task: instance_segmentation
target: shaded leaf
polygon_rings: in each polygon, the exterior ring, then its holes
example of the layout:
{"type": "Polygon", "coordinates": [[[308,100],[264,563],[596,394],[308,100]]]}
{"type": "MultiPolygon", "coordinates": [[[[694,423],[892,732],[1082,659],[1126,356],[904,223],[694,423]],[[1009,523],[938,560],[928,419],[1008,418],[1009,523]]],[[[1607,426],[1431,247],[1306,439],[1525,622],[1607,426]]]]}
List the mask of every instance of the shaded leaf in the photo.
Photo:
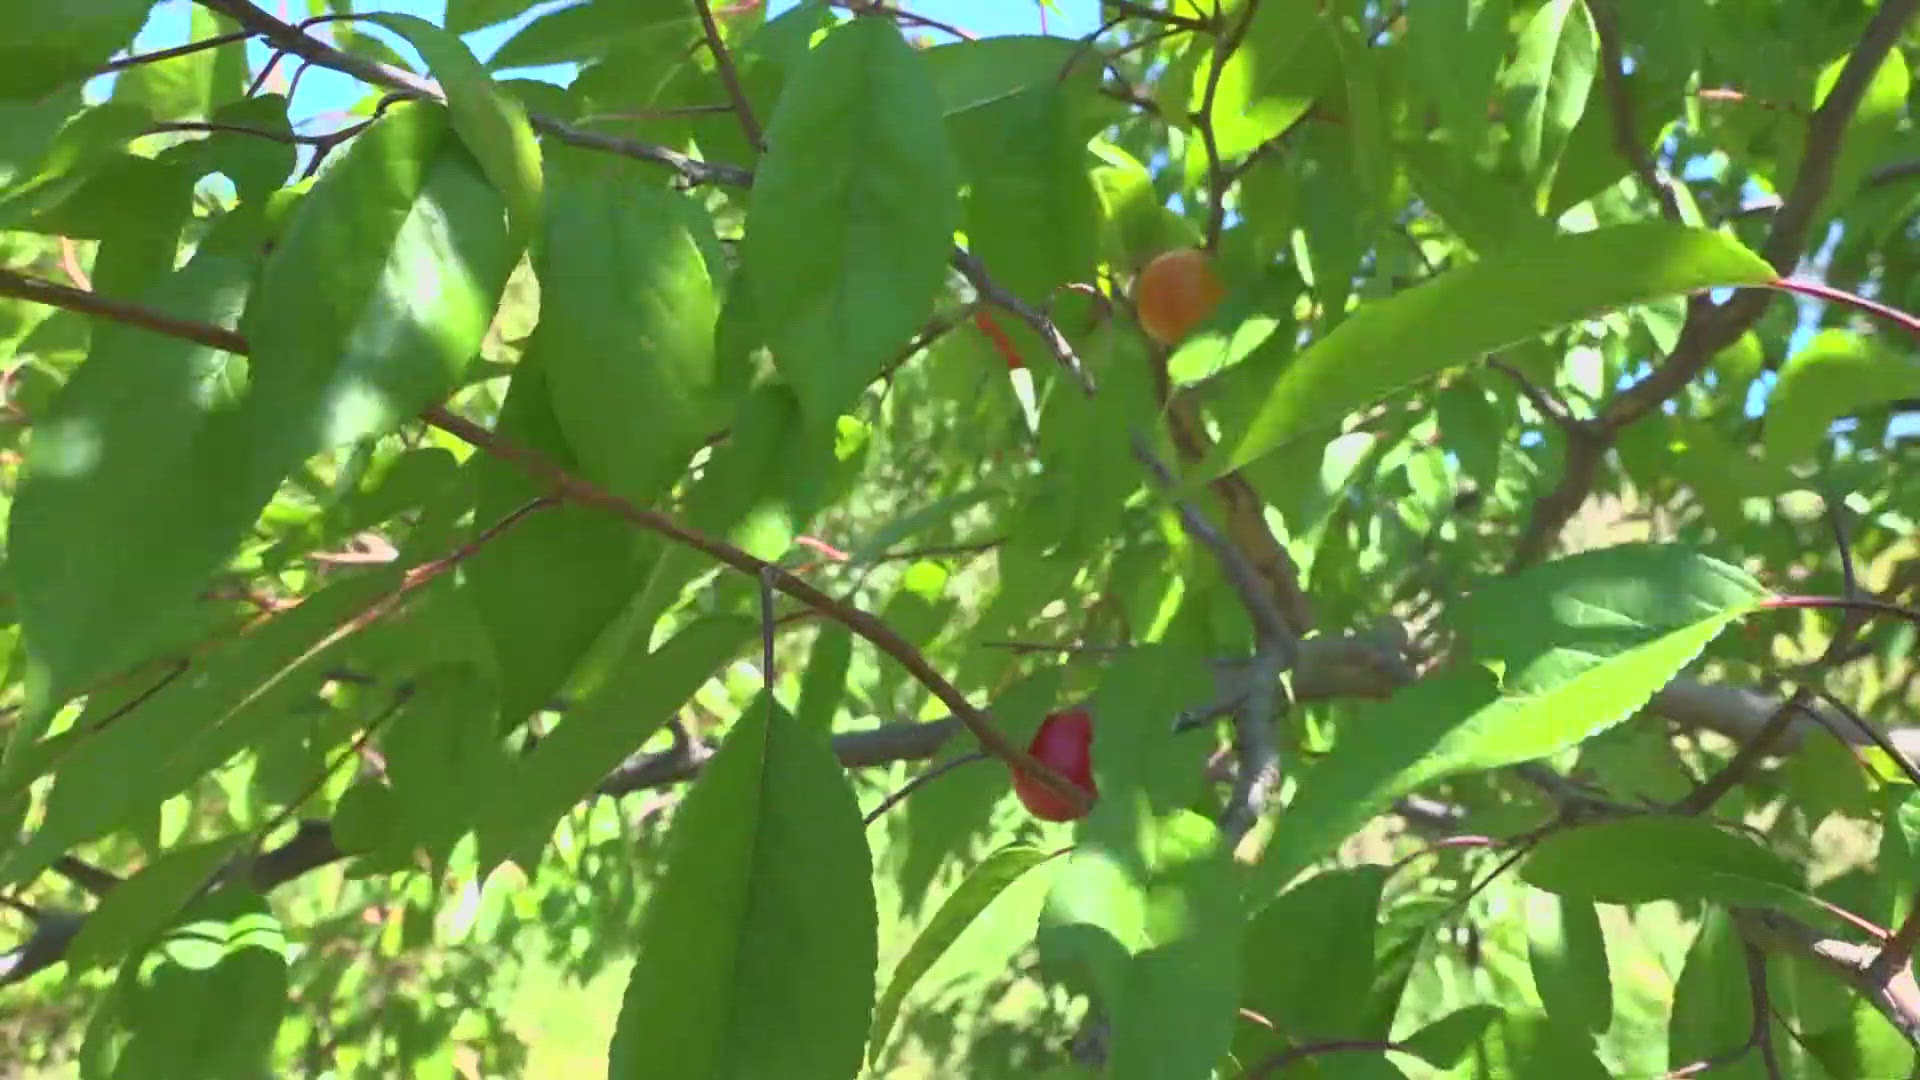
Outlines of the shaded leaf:
{"type": "Polygon", "coordinates": [[[525,24],[493,53],[486,65],[494,71],[573,62],[602,55],[649,37],[668,37],[688,44],[700,37],[701,28],[691,4],[684,0],[590,0],[550,9],[525,24]]]}
{"type": "Polygon", "coordinates": [[[820,426],[847,408],[924,319],[943,280],[958,216],[956,168],[940,127],[941,105],[923,58],[907,45],[890,19],[869,15],[833,29],[792,75],[767,126],[768,151],[755,174],[741,256],[776,363],[798,391],[810,426],[820,426]]]}
{"type": "Polygon", "coordinates": [[[1527,894],[1527,956],[1536,989],[1548,1017],[1575,1030],[1585,1029],[1597,1035],[1606,1032],[1613,1020],[1612,988],[1604,939],[1596,910],[1592,903],[1536,891],[1527,894]]]}
{"type": "Polygon", "coordinates": [[[1491,1005],[1482,1004],[1462,1007],[1430,1023],[1400,1042],[1401,1048],[1407,1053],[1417,1056],[1437,1068],[1450,1069],[1482,1038],[1489,1026],[1502,1020],[1505,1015],[1501,1009],[1491,1005]]]}
{"type": "MultiPolygon", "coordinates": [[[[74,373],[37,424],[8,524],[8,565],[20,607],[32,687],[52,706],[140,655],[159,617],[190,600],[240,541],[280,477],[250,479],[238,463],[247,448],[245,424],[235,407],[242,361],[219,349],[119,324],[99,327],[88,360],[74,373]],[[97,537],[136,537],[143,542],[96,544],[97,537]]],[[[148,306],[179,318],[230,328],[239,320],[254,268],[244,262],[204,254],[141,297],[148,306]]]]}
{"type": "MultiPolygon", "coordinates": [[[[388,569],[344,577],[204,657],[123,716],[112,716],[118,702],[103,697],[93,702],[58,745],[64,748],[54,765],[55,780],[40,827],[0,865],[0,880],[18,881],[38,872],[64,851],[126,825],[260,737],[294,703],[316,691],[341,643],[338,630],[399,584],[400,570],[388,569]]],[[[0,794],[0,802],[10,802],[24,794],[14,783],[34,779],[10,771],[8,791],[0,794]]]]}
{"type": "Polygon", "coordinates": [[[119,50],[130,45],[146,19],[152,0],[91,0],[86,4],[69,6],[27,2],[7,5],[8,35],[0,45],[0,99],[39,98],[90,75],[119,50]]]}
{"type": "Polygon", "coordinates": [[[73,972],[104,964],[117,963],[146,944],[149,937],[163,929],[246,837],[238,835],[174,848],[122,881],[100,899],[71,943],[64,958],[73,972]]]}
{"type": "Polygon", "coordinates": [[[453,126],[485,174],[508,205],[517,234],[513,246],[518,247],[537,230],[541,205],[542,177],[540,150],[525,112],[517,100],[499,91],[488,74],[457,36],[419,17],[392,13],[372,13],[365,18],[402,36],[417,48],[444,90],[453,126]]]}
{"type": "Polygon", "coordinates": [[[447,395],[480,345],[517,254],[507,234],[502,201],[449,128],[445,108],[411,101],[391,107],[300,200],[249,301],[242,327],[253,348],[249,408],[258,468],[285,471],[314,453],[389,429],[447,395]]]}
{"type": "MultiPolygon", "coordinates": [[[[96,1023],[105,1031],[130,1036],[119,1050],[114,1076],[190,1075],[218,1080],[241,1080],[270,1070],[276,1034],[288,1005],[288,941],[265,899],[243,885],[229,885],[206,897],[185,912],[171,912],[173,927],[148,955],[129,958],[96,1023]]],[[[88,1043],[95,1042],[95,1030],[88,1030],[88,1043]]]]}
{"type": "Polygon", "coordinates": [[[1660,223],[1637,223],[1610,227],[1511,250],[1501,259],[1458,268],[1359,310],[1293,360],[1280,374],[1251,423],[1222,442],[1229,450],[1214,474],[1245,464],[1305,433],[1334,425],[1349,412],[1426,377],[1581,318],[1638,301],[1720,285],[1759,284],[1775,277],[1772,267],[1742,246],[1717,234],[1660,223]]]}
{"type": "Polygon", "coordinates": [[[1365,1038],[1376,971],[1375,933],[1386,868],[1370,866],[1332,870],[1301,882],[1268,904],[1249,924],[1245,942],[1242,1005],[1276,1025],[1274,1033],[1259,1025],[1241,1024],[1236,1031],[1235,1052],[1244,1060],[1259,1060],[1291,1044],[1365,1038]]]}
{"type": "Polygon", "coordinates": [[[818,725],[829,730],[845,695],[848,672],[851,664],[853,640],[852,631],[843,624],[833,623],[822,627],[811,648],[795,711],[796,720],[805,725],[818,725]]]}
{"type": "Polygon", "coordinates": [[[1586,108],[1598,63],[1598,34],[1585,0],[1548,0],[1531,17],[1519,36],[1518,49],[1502,80],[1507,99],[1512,146],[1521,174],[1533,184],[1537,202],[1544,208],[1563,150],[1586,108]]]}
{"type": "Polygon", "coordinates": [[[1407,63],[1417,77],[1419,89],[1435,103],[1442,121],[1459,145],[1472,145],[1487,122],[1488,105],[1506,49],[1509,0],[1428,0],[1407,7],[1407,63]]]}
{"type": "Polygon", "coordinates": [[[1753,841],[1696,818],[1658,814],[1604,821],[1555,832],[1539,844],[1521,865],[1521,876],[1536,887],[1566,897],[1618,904],[1644,903],[1659,899],[1704,899],[1733,904],[1775,903],[1781,894],[1796,894],[1804,887],[1798,872],[1783,859],[1753,841]]]}
{"type": "MultiPolygon", "coordinates": [[[[1231,1042],[1240,992],[1242,920],[1233,865],[1211,821],[1187,810],[1156,820],[1148,814],[1144,801],[1131,801],[1139,825],[1126,848],[1083,840],[1060,868],[1042,916],[1039,940],[1043,965],[1091,993],[1112,1025],[1107,1068],[1112,1077],[1163,1080],[1206,1077],[1231,1042]]],[[[1116,800],[1103,793],[1102,808],[1116,800]]]]}
{"type": "Polygon", "coordinates": [[[924,925],[900,961],[874,1009],[867,1049],[868,1063],[876,1062],[885,1047],[900,1006],[917,981],[1002,892],[1029,870],[1051,858],[1046,852],[1034,847],[1010,846],[997,851],[973,869],[924,925]]]}
{"type": "Polygon", "coordinates": [[[803,1080],[843,1080],[859,1071],[873,1003],[877,943],[870,861],[857,802],[822,728],[803,727],[764,694],[739,719],[675,812],[665,873],[648,900],[638,936],[636,958],[610,1051],[609,1076],[687,1078],[775,1075],[803,1080]]]}
{"type": "MultiPolygon", "coordinates": [[[[485,629],[494,646],[500,674],[500,722],[503,728],[516,725],[547,703],[642,586],[659,548],[625,521],[599,509],[568,503],[533,514],[480,547],[463,566],[485,629]]],[[[500,435],[536,452],[559,467],[574,471],[578,466],[554,416],[546,374],[537,357],[524,357],[516,367],[496,428],[500,435]]],[[[470,464],[477,490],[474,530],[485,529],[550,491],[516,465],[489,455],[477,455],[470,464]]]]}
{"type": "Polygon", "coordinates": [[[712,427],[715,386],[714,329],[718,314],[713,271],[693,230],[696,222],[711,232],[703,212],[681,195],[661,189],[629,169],[604,175],[556,177],[545,240],[535,265],[542,288],[540,320],[527,349],[546,373],[556,420],[588,477],[637,502],[652,501],[677,478],[712,427]]]}
{"type": "Polygon", "coordinates": [[[480,822],[480,864],[485,870],[510,857],[530,871],[558,821],[653,735],[752,636],[757,624],[753,619],[736,616],[714,616],[691,623],[653,651],[627,657],[593,693],[569,709],[564,720],[515,766],[512,782],[494,798],[480,822]]]}

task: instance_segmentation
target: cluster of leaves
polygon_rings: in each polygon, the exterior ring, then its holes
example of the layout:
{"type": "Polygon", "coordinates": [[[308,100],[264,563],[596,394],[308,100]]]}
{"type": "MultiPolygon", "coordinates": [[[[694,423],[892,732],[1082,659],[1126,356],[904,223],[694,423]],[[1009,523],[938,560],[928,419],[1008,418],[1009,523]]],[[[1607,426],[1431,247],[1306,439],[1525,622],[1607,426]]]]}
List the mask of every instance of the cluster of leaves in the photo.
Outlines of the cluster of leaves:
{"type": "Polygon", "coordinates": [[[900,10],[646,0],[452,0],[443,24],[329,2],[295,25],[238,0],[193,3],[189,48],[118,59],[154,5],[116,0],[74,14],[16,3],[0,53],[0,296],[6,532],[0,884],[23,929],[0,985],[61,965],[87,979],[22,987],[88,1017],[71,1053],[87,1075],[512,1072],[525,1064],[498,990],[536,944],[580,978],[631,955],[609,1075],[851,1077],[936,1069],[1061,1077],[1649,1075],[1707,1065],[1768,1076],[1906,1076],[1920,1031],[1911,996],[1920,772],[1889,728],[1911,713],[1913,618],[1898,603],[1917,588],[1913,481],[1896,421],[1920,390],[1910,345],[1878,331],[1920,297],[1908,59],[1915,2],[1636,4],[1597,0],[1110,2],[1094,36],[972,38],[900,10]],[[1071,824],[1022,817],[1011,777],[1044,715],[1088,709],[1099,798],[1071,824]],[[1204,247],[1228,296],[1177,348],[1152,343],[1132,316],[1137,269],[1172,247],[1204,247]],[[366,95],[325,134],[292,122],[293,62],[357,78],[366,95]],[[460,35],[516,24],[485,64],[460,35]],[[1815,834],[1828,826],[1870,853],[1845,866],[1815,834]],[[573,64],[564,86],[509,74],[573,64]],[[1796,311],[1773,290],[1846,300],[1796,311]]]}

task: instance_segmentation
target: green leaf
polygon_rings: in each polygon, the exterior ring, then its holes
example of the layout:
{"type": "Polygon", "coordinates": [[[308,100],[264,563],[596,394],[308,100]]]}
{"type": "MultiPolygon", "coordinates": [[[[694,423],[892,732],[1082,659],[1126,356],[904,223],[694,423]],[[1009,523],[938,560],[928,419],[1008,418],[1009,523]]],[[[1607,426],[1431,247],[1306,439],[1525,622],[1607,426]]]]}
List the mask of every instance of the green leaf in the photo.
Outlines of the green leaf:
{"type": "MultiPolygon", "coordinates": [[[[138,658],[160,617],[191,599],[242,538],[280,477],[250,479],[240,463],[247,451],[246,432],[233,404],[242,361],[220,349],[109,322],[98,327],[88,356],[37,422],[8,524],[8,569],[17,592],[29,666],[28,683],[48,706],[56,706],[97,679],[138,658]],[[106,537],[141,537],[140,543],[99,543],[106,537]]],[[[204,254],[139,298],[144,305],[179,319],[231,328],[240,317],[254,268],[239,261],[204,254]]]]}
{"type": "Polygon", "coordinates": [[[675,812],[665,875],[652,889],[638,934],[637,955],[610,1050],[609,1075],[688,1078],[776,1075],[801,1080],[842,1080],[859,1072],[873,1004],[877,927],[869,856],[858,805],[824,729],[802,726],[764,694],[741,717],[675,812]]]}
{"type": "Polygon", "coordinates": [[[133,956],[124,967],[110,1006],[130,1037],[121,1053],[116,1077],[190,1075],[218,1080],[242,1080],[270,1070],[276,1035],[289,1003],[288,943],[266,900],[243,884],[234,884],[205,897],[186,913],[166,912],[179,921],[147,957],[133,956]]]}
{"type": "Polygon", "coordinates": [[[1386,867],[1368,866],[1329,871],[1303,881],[1274,900],[1248,924],[1241,1005],[1273,1022],[1276,1032],[1257,1025],[1239,1024],[1233,1049],[1242,1060],[1258,1060],[1296,1043],[1365,1037],[1376,970],[1375,934],[1386,867]]]}
{"type": "Polygon", "coordinates": [[[1362,28],[1352,16],[1342,17],[1332,34],[1332,43],[1339,60],[1345,98],[1345,124],[1352,147],[1354,167],[1362,186],[1363,203],[1372,217],[1391,213],[1395,164],[1389,134],[1388,103],[1382,100],[1382,63],[1376,51],[1367,43],[1372,31],[1362,28]]]}
{"type": "Polygon", "coordinates": [[[1432,674],[1385,702],[1360,705],[1343,727],[1358,734],[1340,742],[1332,753],[1307,770],[1293,799],[1280,814],[1248,892],[1250,910],[1258,911],[1303,868],[1328,852],[1398,796],[1439,774],[1437,757],[1452,731],[1498,700],[1496,682],[1485,670],[1468,668],[1432,674]]]}
{"type": "MultiPolygon", "coordinates": [[[[1900,141],[1912,81],[1904,52],[1897,48],[1888,51],[1873,75],[1848,123],[1833,166],[1832,180],[1816,217],[1823,218],[1850,204],[1869,178],[1870,173],[1900,141]]],[[[1821,70],[1815,84],[1811,108],[1819,110],[1839,79],[1842,70],[1851,59],[1851,54],[1836,57],[1821,70]]],[[[1783,154],[1778,176],[1783,185],[1796,176],[1800,165],[1797,143],[1783,154]]]]}
{"type": "MultiPolygon", "coordinates": [[[[244,41],[235,42],[139,65],[121,72],[116,78],[110,100],[138,105],[159,121],[198,120],[208,119],[221,107],[242,99],[250,81],[244,41]]],[[[188,40],[201,42],[239,29],[237,23],[198,4],[191,9],[188,40]]]]}
{"type": "Polygon", "coordinates": [[[1668,815],[1640,815],[1557,831],[1540,843],[1520,866],[1521,877],[1537,887],[1561,896],[1617,904],[1638,904],[1663,899],[1707,900],[1732,904],[1771,903],[1780,893],[1799,893],[1804,884],[1794,866],[1754,841],[1697,818],[1668,815]]]}
{"type": "Polygon", "coordinates": [[[446,29],[455,34],[465,34],[512,19],[533,6],[538,0],[448,0],[445,19],[446,29]]]}
{"type": "Polygon", "coordinates": [[[1722,285],[1759,284],[1775,278],[1771,266],[1739,244],[1718,234],[1661,223],[1637,223],[1610,227],[1513,249],[1498,261],[1484,261],[1450,271],[1380,302],[1361,308],[1284,368],[1247,429],[1222,440],[1230,449],[1213,476],[1241,466],[1307,433],[1334,426],[1348,413],[1429,376],[1586,317],[1640,301],[1722,285]]]}
{"type": "MultiPolygon", "coordinates": [[[[92,700],[73,730],[57,763],[43,822],[27,842],[11,851],[0,867],[0,881],[24,881],[76,845],[121,828],[262,736],[294,703],[316,692],[344,637],[341,629],[399,584],[400,570],[390,568],[344,577],[205,656],[123,716],[113,716],[120,703],[103,694],[92,700]]],[[[11,775],[0,803],[9,803],[25,794],[17,783],[34,777],[11,775]]]]}
{"type": "Polygon", "coordinates": [[[1054,36],[1010,34],[934,45],[921,52],[945,116],[952,122],[972,115],[990,114],[1007,101],[1063,82],[1063,73],[1072,76],[1081,73],[1068,67],[1083,51],[1077,42],[1054,36]]]}
{"type": "Polygon", "coordinates": [[[1398,149],[1415,189],[1432,210],[1482,258],[1498,258],[1510,247],[1546,243],[1556,234],[1553,224],[1536,213],[1526,193],[1504,175],[1481,169],[1469,157],[1434,141],[1404,143],[1398,149]]]}
{"type": "Polygon", "coordinates": [[[242,327],[253,348],[249,404],[259,468],[285,472],[314,453],[389,430],[448,394],[478,349],[518,253],[507,233],[502,201],[448,127],[448,112],[437,105],[410,101],[392,107],[355,141],[345,159],[327,171],[297,206],[250,299],[242,327]]]}
{"type": "MultiPolygon", "coordinates": [[[[1726,1054],[1731,1049],[1745,1044],[1753,1028],[1753,1008],[1744,942],[1730,914],[1717,908],[1708,910],[1688,951],[1674,988],[1674,1000],[1668,1027],[1668,1062],[1676,1070],[1726,1054]]],[[[1766,1074],[1760,1062],[1738,1061],[1729,1068],[1712,1070],[1732,1076],[1760,1078],[1766,1074]]]]}
{"type": "Polygon", "coordinates": [[[12,228],[32,214],[57,204],[74,190],[95,165],[117,153],[152,124],[145,108],[110,102],[76,111],[80,97],[77,92],[34,103],[0,100],[0,221],[12,228]]]}
{"type": "Polygon", "coordinates": [[[1611,1080],[1611,1075],[1595,1056],[1590,1039],[1573,1035],[1541,1013],[1507,1013],[1486,1029],[1471,1051],[1475,1077],[1554,1077],[1560,1080],[1611,1080]]]}
{"type": "Polygon", "coordinates": [[[394,815],[383,847],[375,855],[391,855],[401,865],[415,865],[422,855],[436,876],[444,871],[452,848],[478,820],[491,811],[498,793],[517,783],[524,772],[510,759],[497,727],[485,721],[496,692],[490,680],[468,663],[443,663],[414,677],[406,701],[382,733],[379,745],[392,795],[387,808],[394,815]]]}
{"type": "Polygon", "coordinates": [[[1450,1069],[1483,1037],[1489,1026],[1503,1020],[1505,1013],[1499,1008],[1485,1003],[1462,1007],[1428,1024],[1399,1042],[1403,1051],[1416,1056],[1437,1068],[1450,1069]]]}
{"type": "Polygon", "coordinates": [[[923,321],[943,280],[958,216],[957,174],[941,125],[941,106],[923,57],[907,45],[890,19],[865,15],[830,31],[790,79],[767,126],[768,152],[760,163],[750,197],[741,256],[776,363],[798,391],[810,426],[821,427],[849,407],[923,321]]]}
{"type": "Polygon", "coordinates": [[[147,18],[151,0],[96,0],[73,6],[41,4],[25,1],[6,5],[7,36],[0,44],[0,99],[40,98],[92,74],[116,52],[130,44],[147,18]]]}
{"type": "Polygon", "coordinates": [[[1767,459],[1780,465],[1796,465],[1813,456],[1827,437],[1830,426],[1837,419],[1887,401],[1920,395],[1920,364],[1875,336],[1845,329],[1819,329],[1803,347],[1786,360],[1767,399],[1763,436],[1767,459]]]}
{"type": "MultiPolygon", "coordinates": [[[[644,584],[659,547],[624,520],[597,508],[567,503],[532,514],[485,543],[465,561],[464,570],[487,636],[493,641],[500,672],[500,725],[511,728],[545,706],[644,584]]],[[[538,356],[527,356],[517,364],[496,427],[500,435],[530,449],[562,468],[574,472],[578,465],[555,419],[546,374],[538,356]]],[[[515,464],[482,453],[470,461],[477,492],[473,529],[478,533],[550,491],[515,464]]]]}
{"type": "Polygon", "coordinates": [[[64,956],[70,970],[75,972],[115,962],[140,949],[174,917],[247,837],[237,834],[212,841],[183,845],[172,849],[114,887],[88,915],[64,956]]]}
{"type": "MultiPolygon", "coordinates": [[[[1218,79],[1211,106],[1216,145],[1223,161],[1238,158],[1296,124],[1334,79],[1339,61],[1332,30],[1315,0],[1271,0],[1257,7],[1244,37],[1230,53],[1218,79]]],[[[1207,77],[1195,78],[1189,108],[1198,113],[1206,103],[1207,77]]]]}
{"type": "Polygon", "coordinates": [[[1457,145],[1473,145],[1487,123],[1488,106],[1507,45],[1508,0],[1429,0],[1409,6],[1406,13],[1407,64],[1417,77],[1417,85],[1432,101],[1457,145]]]}
{"type": "Polygon", "coordinates": [[[1544,210],[1560,160],[1570,136],[1586,108],[1598,65],[1598,34],[1585,0],[1547,0],[1528,22],[1520,34],[1517,53],[1503,76],[1502,88],[1506,96],[1512,147],[1520,172],[1533,186],[1537,204],[1544,210]]]}
{"type": "Polygon", "coordinates": [[[406,14],[374,13],[365,18],[404,37],[420,52],[444,90],[454,129],[480,164],[481,169],[507,203],[514,225],[513,247],[517,248],[537,232],[541,208],[542,172],[539,146],[522,105],[515,99],[499,91],[487,71],[457,36],[423,19],[406,14]]]}
{"type": "Polygon", "coordinates": [[[607,175],[557,177],[548,209],[547,234],[535,267],[541,283],[541,316],[527,349],[546,371],[556,420],[588,477],[637,502],[650,502],[674,482],[712,427],[715,395],[714,329],[718,314],[713,273],[694,230],[696,222],[710,233],[704,212],[681,195],[660,188],[627,168],[607,175]]]}
{"type": "MultiPolygon", "coordinates": [[[[1137,828],[1127,849],[1096,842],[1079,843],[1059,871],[1043,912],[1038,941],[1044,966],[1089,988],[1111,1025],[1107,1076],[1129,1080],[1205,1078],[1231,1042],[1240,992],[1243,917],[1238,904],[1234,867],[1211,821],[1187,810],[1157,820],[1136,800],[1137,828]]],[[[1113,798],[1103,792],[1102,807],[1113,798]]]]}
{"type": "Polygon", "coordinates": [[[1351,732],[1324,761],[1310,769],[1270,840],[1258,872],[1255,900],[1281,886],[1396,797],[1423,784],[1455,773],[1492,769],[1557,753],[1629,717],[1700,652],[1729,622],[1752,609],[1765,592],[1743,572],[1677,546],[1631,544],[1589,552],[1482,585],[1462,608],[1470,665],[1425,679],[1385,703],[1363,707],[1347,724],[1351,732]]]}
{"type": "Polygon", "coordinates": [[[770,381],[756,386],[742,403],[727,443],[717,449],[686,499],[688,521],[698,530],[724,536],[758,558],[777,559],[790,548],[793,538],[818,508],[832,462],[830,430],[804,424],[800,402],[786,382],[770,381]]]}
{"type": "Polygon", "coordinates": [[[997,282],[1035,304],[1046,302],[1060,285],[1090,279],[1097,253],[1100,204],[1086,165],[1086,143],[1092,131],[1088,123],[1097,67],[1082,63],[1071,80],[1056,79],[1058,68],[1036,85],[948,117],[948,129],[968,190],[963,224],[971,251],[994,269],[997,282]]]}
{"type": "Polygon", "coordinates": [[[853,639],[851,630],[843,624],[832,623],[821,628],[812,646],[795,711],[796,718],[802,725],[817,725],[830,730],[845,693],[848,673],[851,664],[853,639]]]}
{"type": "Polygon", "coordinates": [[[1051,857],[1048,853],[1033,847],[1011,846],[999,850],[975,867],[927,922],[900,961],[875,1007],[867,1047],[868,1064],[878,1062],[902,1003],[917,982],[996,898],[1024,874],[1051,857]]]}
{"type": "Polygon", "coordinates": [[[665,35],[689,44],[700,37],[701,29],[697,14],[688,0],[593,0],[552,9],[525,24],[493,53],[486,66],[495,71],[576,62],[600,56],[648,37],[665,35]]]}
{"type": "MultiPolygon", "coordinates": [[[[996,761],[984,761],[958,768],[918,791],[905,803],[904,852],[896,864],[895,881],[905,911],[915,915],[943,869],[971,858],[974,840],[988,829],[995,806],[1011,792],[1010,771],[996,761]]],[[[1015,680],[992,699],[989,711],[1004,734],[1018,745],[1026,745],[1047,713],[1056,708],[1064,672],[1059,666],[1043,666],[1015,680]]],[[[976,749],[969,738],[948,738],[926,768],[939,768],[976,749]]]]}
{"type": "Polygon", "coordinates": [[[1527,895],[1527,950],[1533,981],[1547,1015],[1555,1022],[1568,1025],[1570,1030],[1586,1030],[1598,1035],[1607,1032],[1613,1018],[1612,988],[1604,939],[1596,910],[1591,903],[1532,890],[1527,895]]]}
{"type": "Polygon", "coordinates": [[[480,866],[487,869],[510,857],[531,871],[558,821],[642,745],[752,636],[757,620],[738,616],[715,616],[694,621],[649,654],[643,650],[626,658],[592,694],[572,706],[564,718],[514,769],[512,782],[498,793],[480,824],[480,866]]]}

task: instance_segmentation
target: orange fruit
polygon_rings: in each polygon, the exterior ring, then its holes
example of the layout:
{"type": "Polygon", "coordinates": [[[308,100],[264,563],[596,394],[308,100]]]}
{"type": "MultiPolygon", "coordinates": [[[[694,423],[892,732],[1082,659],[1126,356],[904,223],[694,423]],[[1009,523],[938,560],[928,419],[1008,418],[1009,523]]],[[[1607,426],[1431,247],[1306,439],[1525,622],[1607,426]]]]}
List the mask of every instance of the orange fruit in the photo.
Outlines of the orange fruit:
{"type": "Polygon", "coordinates": [[[1181,342],[1195,328],[1211,317],[1225,297],[1225,288],[1211,258],[1205,251],[1194,248],[1182,248],[1164,252],[1153,259],[1140,271],[1134,292],[1139,322],[1147,334],[1162,345],[1171,347],[1181,342]]]}

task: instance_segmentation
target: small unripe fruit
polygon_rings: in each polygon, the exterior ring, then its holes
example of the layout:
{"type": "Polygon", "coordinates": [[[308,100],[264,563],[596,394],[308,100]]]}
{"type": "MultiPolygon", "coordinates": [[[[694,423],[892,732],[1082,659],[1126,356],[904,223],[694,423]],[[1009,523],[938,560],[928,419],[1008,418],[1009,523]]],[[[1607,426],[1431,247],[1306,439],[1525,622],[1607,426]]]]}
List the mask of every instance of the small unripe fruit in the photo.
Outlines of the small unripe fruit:
{"type": "MultiPolygon", "coordinates": [[[[1028,748],[1029,754],[1065,777],[1088,797],[1088,808],[1099,796],[1091,765],[1092,722],[1090,713],[1082,708],[1049,714],[1042,722],[1028,748]]],[[[1012,773],[1013,787],[1021,802],[1032,815],[1043,820],[1059,822],[1073,820],[1085,815],[1088,810],[1074,807],[1037,778],[1015,769],[1012,773]]]]}
{"type": "Polygon", "coordinates": [[[1139,322],[1146,333],[1163,346],[1171,347],[1180,343],[1198,326],[1211,317],[1225,297],[1225,289],[1208,253],[1194,248],[1182,248],[1165,252],[1152,259],[1139,273],[1134,292],[1139,322]]]}

